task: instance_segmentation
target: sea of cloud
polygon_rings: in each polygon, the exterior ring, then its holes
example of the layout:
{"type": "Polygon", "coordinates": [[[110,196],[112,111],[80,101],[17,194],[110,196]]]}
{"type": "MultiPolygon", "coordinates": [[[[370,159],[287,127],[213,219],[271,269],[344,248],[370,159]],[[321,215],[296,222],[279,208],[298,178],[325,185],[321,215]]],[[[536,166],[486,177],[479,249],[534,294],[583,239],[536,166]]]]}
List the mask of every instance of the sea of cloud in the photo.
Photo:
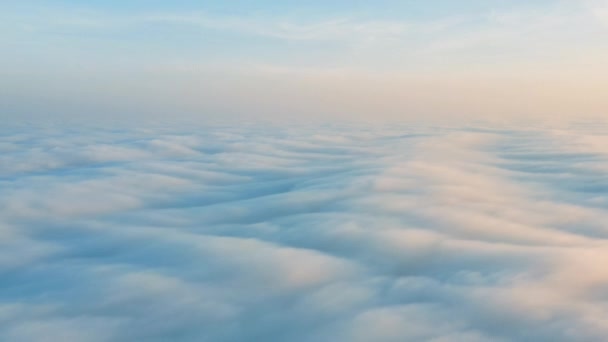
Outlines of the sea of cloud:
{"type": "Polygon", "coordinates": [[[18,125],[0,128],[0,341],[18,341],[499,341],[604,341],[608,332],[608,127],[597,124],[579,124],[559,128],[547,126],[429,125],[279,125],[246,124],[240,125],[113,127],[18,125]]]}

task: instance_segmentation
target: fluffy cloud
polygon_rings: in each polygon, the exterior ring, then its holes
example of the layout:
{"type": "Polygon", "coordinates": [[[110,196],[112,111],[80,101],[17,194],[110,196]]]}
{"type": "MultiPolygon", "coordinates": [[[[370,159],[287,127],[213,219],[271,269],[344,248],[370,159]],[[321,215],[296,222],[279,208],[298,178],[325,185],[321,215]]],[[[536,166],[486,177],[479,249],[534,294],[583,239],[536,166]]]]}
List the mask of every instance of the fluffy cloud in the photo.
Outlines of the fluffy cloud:
{"type": "Polygon", "coordinates": [[[69,340],[88,341],[251,341],[497,341],[520,340],[549,341],[601,341],[608,333],[608,273],[603,266],[608,259],[605,171],[608,166],[608,151],[603,146],[608,136],[602,127],[581,125],[565,128],[413,127],[332,126],[268,127],[255,126],[161,127],[106,129],[3,128],[0,144],[0,274],[0,339],[10,341],[69,340]]]}

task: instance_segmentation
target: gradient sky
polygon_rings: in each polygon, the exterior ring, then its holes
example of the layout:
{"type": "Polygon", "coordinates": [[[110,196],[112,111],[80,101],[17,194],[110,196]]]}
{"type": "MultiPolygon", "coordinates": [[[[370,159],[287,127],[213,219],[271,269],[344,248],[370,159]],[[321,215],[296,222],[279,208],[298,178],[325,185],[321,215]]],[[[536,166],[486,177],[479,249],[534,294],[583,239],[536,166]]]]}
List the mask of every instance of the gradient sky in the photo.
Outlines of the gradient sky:
{"type": "Polygon", "coordinates": [[[26,116],[168,116],[260,118],[340,117],[344,118],[495,117],[542,115],[551,117],[601,115],[608,106],[604,90],[608,88],[608,2],[603,0],[560,0],[505,1],[501,0],[361,1],[244,1],[63,1],[16,1],[0,3],[0,116],[11,119],[26,116]]]}

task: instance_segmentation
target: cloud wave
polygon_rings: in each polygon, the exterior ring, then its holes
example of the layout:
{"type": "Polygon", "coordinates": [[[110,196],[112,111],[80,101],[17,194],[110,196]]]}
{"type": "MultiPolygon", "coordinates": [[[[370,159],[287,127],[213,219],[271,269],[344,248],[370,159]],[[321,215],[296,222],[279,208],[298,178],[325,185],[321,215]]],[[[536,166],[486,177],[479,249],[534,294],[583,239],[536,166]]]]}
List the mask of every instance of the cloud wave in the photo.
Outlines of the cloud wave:
{"type": "Polygon", "coordinates": [[[515,127],[499,129],[480,125],[455,127],[334,125],[300,126],[239,126],[155,127],[111,129],[3,128],[0,141],[0,339],[8,341],[70,340],[75,341],[499,341],[601,341],[608,333],[608,270],[603,266],[608,259],[605,171],[608,167],[607,132],[602,125],[578,125],[560,129],[547,127],[515,127]]]}

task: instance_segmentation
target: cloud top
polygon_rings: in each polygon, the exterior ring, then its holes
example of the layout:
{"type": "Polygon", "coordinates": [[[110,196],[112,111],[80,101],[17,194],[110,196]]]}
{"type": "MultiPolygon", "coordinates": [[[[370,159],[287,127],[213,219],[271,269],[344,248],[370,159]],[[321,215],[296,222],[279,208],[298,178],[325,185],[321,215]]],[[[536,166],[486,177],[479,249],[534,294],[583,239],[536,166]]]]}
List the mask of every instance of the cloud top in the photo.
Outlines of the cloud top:
{"type": "Polygon", "coordinates": [[[452,126],[266,126],[221,126],[94,129],[5,128],[1,135],[0,256],[0,338],[9,341],[69,340],[90,341],[172,340],[177,341],[499,341],[522,340],[549,341],[600,341],[608,334],[606,297],[608,249],[606,238],[606,189],[602,183],[608,160],[603,126],[538,127],[452,126]]]}

